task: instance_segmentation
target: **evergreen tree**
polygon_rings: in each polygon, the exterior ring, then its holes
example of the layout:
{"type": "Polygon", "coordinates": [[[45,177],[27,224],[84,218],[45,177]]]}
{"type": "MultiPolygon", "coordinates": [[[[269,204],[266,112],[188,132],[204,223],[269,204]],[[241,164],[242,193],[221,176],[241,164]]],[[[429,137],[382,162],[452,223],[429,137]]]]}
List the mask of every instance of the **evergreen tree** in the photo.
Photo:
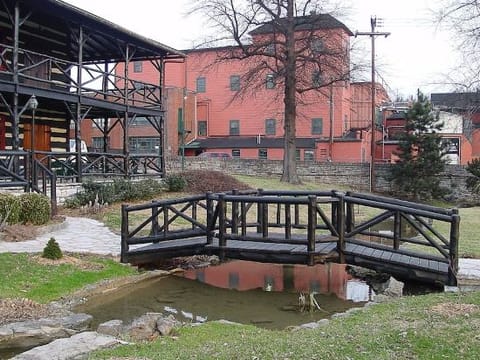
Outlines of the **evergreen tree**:
{"type": "Polygon", "coordinates": [[[444,171],[446,163],[445,154],[445,145],[442,141],[439,132],[443,127],[443,123],[440,122],[438,115],[433,110],[431,104],[423,94],[419,91],[417,100],[408,111],[406,119],[405,132],[400,135],[399,142],[399,149],[395,154],[399,157],[399,161],[394,164],[391,169],[391,180],[395,191],[404,196],[412,197],[416,200],[435,198],[439,197],[445,193],[441,188],[439,174],[444,171]]]}

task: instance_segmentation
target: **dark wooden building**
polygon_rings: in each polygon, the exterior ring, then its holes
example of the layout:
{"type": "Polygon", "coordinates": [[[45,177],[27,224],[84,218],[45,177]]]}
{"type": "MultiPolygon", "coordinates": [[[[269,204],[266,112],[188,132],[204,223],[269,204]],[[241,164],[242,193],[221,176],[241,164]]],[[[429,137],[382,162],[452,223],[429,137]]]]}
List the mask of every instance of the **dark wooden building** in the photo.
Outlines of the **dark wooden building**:
{"type": "Polygon", "coordinates": [[[164,109],[163,104],[164,90],[164,64],[168,61],[183,61],[184,54],[174,49],[136,34],[83,10],[58,0],[1,0],[0,5],[0,174],[2,186],[22,185],[28,190],[38,190],[41,179],[69,178],[80,182],[86,176],[124,176],[129,177],[139,174],[164,175],[164,109]],[[139,116],[149,121],[161,145],[155,154],[130,155],[128,140],[125,140],[121,151],[109,153],[108,138],[113,128],[118,127],[122,129],[124,139],[128,139],[129,124],[139,116]],[[86,118],[93,119],[105,138],[103,152],[89,153],[82,149],[81,123],[86,118]],[[136,65],[146,61],[151,62],[158,73],[158,82],[154,84],[133,80],[130,75],[136,65]],[[118,70],[120,63],[122,71],[118,70]]]}

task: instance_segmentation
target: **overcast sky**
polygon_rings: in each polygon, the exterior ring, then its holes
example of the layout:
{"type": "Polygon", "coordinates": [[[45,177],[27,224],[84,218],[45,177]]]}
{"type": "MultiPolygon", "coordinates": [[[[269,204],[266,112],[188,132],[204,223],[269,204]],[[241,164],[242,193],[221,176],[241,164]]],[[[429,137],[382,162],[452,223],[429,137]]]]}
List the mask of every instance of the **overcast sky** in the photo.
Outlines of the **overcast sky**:
{"type": "MultiPolygon", "coordinates": [[[[391,95],[413,96],[419,88],[425,93],[451,91],[446,85],[438,84],[455,65],[456,54],[452,46],[452,42],[447,34],[436,27],[430,9],[435,6],[436,0],[351,0],[351,15],[341,19],[352,31],[370,31],[370,17],[374,15],[383,19],[383,27],[379,27],[376,31],[391,32],[388,38],[376,37],[376,53],[377,71],[385,80],[391,95]]],[[[105,0],[66,0],[67,2],[104,18],[135,32],[180,50],[192,47],[195,42],[201,40],[204,27],[200,20],[185,15],[186,7],[192,0],[137,0],[133,1],[105,0]]],[[[370,60],[370,37],[363,37],[356,40],[365,49],[364,56],[370,60]]]]}

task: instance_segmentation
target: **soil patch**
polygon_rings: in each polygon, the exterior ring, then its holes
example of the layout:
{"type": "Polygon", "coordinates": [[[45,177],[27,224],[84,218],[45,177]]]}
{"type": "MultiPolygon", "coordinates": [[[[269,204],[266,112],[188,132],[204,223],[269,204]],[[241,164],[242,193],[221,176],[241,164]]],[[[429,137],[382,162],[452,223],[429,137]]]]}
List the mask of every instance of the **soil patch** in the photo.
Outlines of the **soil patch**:
{"type": "Polygon", "coordinates": [[[13,322],[31,320],[35,320],[47,317],[58,315],[58,310],[44,304],[40,304],[28,299],[20,298],[12,299],[0,299],[0,326],[13,322]]]}
{"type": "Polygon", "coordinates": [[[56,216],[47,224],[38,226],[30,224],[20,224],[6,225],[0,233],[0,240],[8,242],[19,242],[23,241],[32,240],[40,235],[54,230],[63,224],[65,220],[65,216],[56,216]]]}
{"type": "Polygon", "coordinates": [[[39,255],[32,256],[31,259],[42,265],[60,265],[65,264],[72,265],[83,270],[89,270],[96,271],[101,270],[105,267],[103,265],[98,263],[94,263],[90,261],[86,261],[80,258],[75,256],[71,256],[67,254],[63,254],[62,258],[56,260],[44,258],[39,255]]]}
{"type": "Polygon", "coordinates": [[[430,311],[450,318],[452,317],[465,316],[469,316],[474,313],[480,311],[480,307],[478,305],[470,304],[443,303],[434,306],[430,308],[430,311]]]}

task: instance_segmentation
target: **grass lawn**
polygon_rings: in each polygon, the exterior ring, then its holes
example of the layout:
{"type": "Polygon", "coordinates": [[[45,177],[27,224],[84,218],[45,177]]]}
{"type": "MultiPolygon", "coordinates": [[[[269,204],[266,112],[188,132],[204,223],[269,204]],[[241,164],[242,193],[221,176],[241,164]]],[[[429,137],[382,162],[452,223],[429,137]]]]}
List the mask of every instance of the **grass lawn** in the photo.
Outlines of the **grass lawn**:
{"type": "Polygon", "coordinates": [[[436,294],[404,298],[391,302],[368,307],[347,317],[335,318],[328,324],[315,330],[289,331],[270,331],[249,326],[212,323],[197,327],[187,327],[179,329],[176,336],[140,344],[122,346],[113,350],[98,352],[92,355],[90,359],[251,359],[420,359],[477,359],[480,352],[480,292],[464,294],[436,294]]]}
{"type": "Polygon", "coordinates": [[[40,303],[46,303],[78,290],[87,285],[103,280],[136,274],[136,269],[121,264],[117,261],[94,256],[85,256],[77,257],[78,261],[51,265],[41,262],[39,255],[23,254],[0,253],[0,273],[2,277],[0,284],[0,298],[27,298],[40,303]]]}
{"type": "MultiPolygon", "coordinates": [[[[478,359],[480,352],[480,292],[454,294],[447,293],[405,297],[393,301],[364,308],[346,317],[333,318],[329,323],[315,330],[287,331],[275,331],[262,329],[251,326],[210,323],[201,326],[178,328],[174,337],[161,338],[143,343],[126,345],[113,349],[90,354],[90,359],[314,359],[478,359]]],[[[46,302],[57,299],[82,287],[108,278],[136,274],[135,270],[111,260],[94,257],[81,258],[92,266],[83,269],[73,264],[55,265],[39,264],[32,254],[0,254],[0,272],[3,280],[0,284],[0,298],[13,297],[24,297],[40,302],[46,302]]],[[[480,247],[476,230],[480,217],[480,207],[460,209],[461,224],[460,255],[480,258],[480,247]]],[[[263,179],[245,176],[236,176],[254,188],[275,189],[330,190],[333,186],[308,183],[297,186],[284,184],[276,179],[263,179]]],[[[120,228],[119,205],[113,205],[102,213],[100,219],[117,232],[120,228]]],[[[180,197],[186,194],[166,193],[164,197],[180,197]]]]}

